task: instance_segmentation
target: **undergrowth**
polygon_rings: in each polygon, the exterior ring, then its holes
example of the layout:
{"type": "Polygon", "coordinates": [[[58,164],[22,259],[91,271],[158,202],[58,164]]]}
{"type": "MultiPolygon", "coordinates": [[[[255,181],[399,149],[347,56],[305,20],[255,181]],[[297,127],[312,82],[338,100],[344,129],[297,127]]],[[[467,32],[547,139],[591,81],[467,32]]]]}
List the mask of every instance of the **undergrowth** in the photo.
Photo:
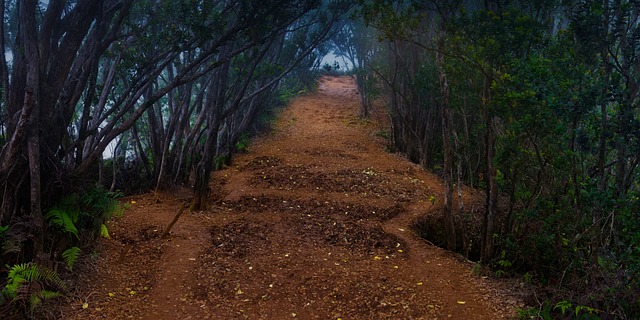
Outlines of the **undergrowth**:
{"type": "MultiPolygon", "coordinates": [[[[109,237],[107,222],[113,217],[120,217],[124,212],[125,207],[117,200],[122,194],[111,192],[99,187],[95,187],[81,193],[73,193],[61,199],[43,215],[48,225],[48,231],[46,235],[44,253],[46,257],[41,263],[31,262],[20,262],[8,265],[2,273],[6,278],[0,282],[2,293],[0,297],[0,314],[19,316],[33,318],[34,314],[44,301],[64,296],[67,291],[66,287],[57,269],[58,264],[62,264],[68,272],[72,272],[74,265],[82,254],[82,248],[87,247],[92,244],[97,237],[109,237]],[[54,266],[53,268],[45,267],[42,263],[54,266]]],[[[7,227],[0,227],[0,248],[5,255],[9,251],[19,249],[23,244],[19,241],[25,237],[15,233],[9,234],[7,227]]]]}

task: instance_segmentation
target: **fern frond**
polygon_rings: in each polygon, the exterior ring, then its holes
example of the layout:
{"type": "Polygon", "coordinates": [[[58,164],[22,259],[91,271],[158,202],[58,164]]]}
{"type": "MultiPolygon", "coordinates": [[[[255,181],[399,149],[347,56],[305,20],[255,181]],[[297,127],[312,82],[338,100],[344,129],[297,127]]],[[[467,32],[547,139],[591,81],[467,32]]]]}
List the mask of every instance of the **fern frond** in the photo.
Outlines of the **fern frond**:
{"type": "Polygon", "coordinates": [[[53,225],[62,228],[65,232],[70,233],[74,235],[79,239],[78,231],[72,218],[67,212],[67,211],[56,208],[49,210],[45,215],[45,219],[49,221],[53,225]]]}
{"type": "Polygon", "coordinates": [[[110,235],[107,226],[105,224],[101,224],[100,233],[100,235],[101,237],[109,239],[110,237],[110,235]]]}
{"type": "Polygon", "coordinates": [[[98,217],[104,221],[109,219],[113,216],[119,217],[124,213],[124,208],[120,202],[116,199],[123,195],[119,193],[110,192],[100,187],[96,187],[89,190],[81,197],[80,202],[88,209],[86,213],[92,216],[98,217]]]}
{"type": "Polygon", "coordinates": [[[24,263],[15,265],[9,268],[9,271],[7,277],[7,283],[3,291],[6,296],[11,300],[16,298],[18,294],[19,289],[23,283],[27,281],[25,277],[25,272],[34,266],[30,263],[24,263]]]}
{"type": "Polygon", "coordinates": [[[3,289],[3,293],[11,300],[17,299],[20,295],[24,295],[25,288],[24,287],[25,283],[29,283],[33,281],[38,275],[37,269],[35,264],[31,263],[23,263],[21,264],[17,264],[9,268],[9,271],[7,277],[7,283],[3,289]]]}
{"type": "Polygon", "coordinates": [[[27,269],[32,267],[34,265],[31,263],[23,263],[21,264],[17,264],[11,267],[10,268],[7,264],[7,268],[9,268],[8,276],[7,277],[9,282],[10,282],[17,276],[21,274],[27,269]]]}
{"type": "Polygon", "coordinates": [[[51,269],[41,266],[37,266],[37,270],[39,275],[38,281],[39,280],[45,283],[50,287],[57,288],[63,290],[64,292],[68,291],[65,283],[60,277],[58,273],[51,269]]]}
{"type": "Polygon", "coordinates": [[[31,294],[29,298],[29,304],[30,310],[32,313],[34,309],[40,304],[42,300],[39,296],[38,294],[31,294]]]}
{"type": "Polygon", "coordinates": [[[61,292],[46,290],[42,290],[40,293],[41,297],[44,299],[51,299],[61,297],[64,295],[60,293],[61,292]]]}
{"type": "Polygon", "coordinates": [[[70,217],[74,224],[77,224],[79,218],[81,214],[80,204],[80,200],[77,195],[77,194],[73,193],[63,198],[55,207],[56,208],[63,211],[70,217]]]}
{"type": "Polygon", "coordinates": [[[58,291],[53,290],[60,289],[67,291],[64,283],[57,273],[50,269],[38,265],[34,263],[23,263],[8,267],[9,271],[7,275],[7,283],[2,291],[2,295],[7,299],[4,301],[10,301],[24,310],[28,309],[31,313],[45,300],[64,296],[58,291]]]}
{"type": "Polygon", "coordinates": [[[62,257],[67,265],[68,270],[72,270],[74,264],[79,256],[81,252],[80,248],[75,246],[66,250],[62,253],[62,257]]]}

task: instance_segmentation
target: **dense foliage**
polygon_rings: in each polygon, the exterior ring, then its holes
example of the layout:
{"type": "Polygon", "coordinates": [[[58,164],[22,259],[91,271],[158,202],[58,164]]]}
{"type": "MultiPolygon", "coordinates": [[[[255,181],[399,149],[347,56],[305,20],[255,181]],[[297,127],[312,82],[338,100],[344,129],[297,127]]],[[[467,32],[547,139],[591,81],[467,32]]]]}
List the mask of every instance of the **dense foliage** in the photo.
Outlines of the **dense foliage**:
{"type": "MultiPolygon", "coordinates": [[[[640,213],[639,188],[640,114],[639,105],[640,3],[633,1],[407,1],[362,1],[359,17],[375,29],[383,49],[369,65],[386,91],[393,122],[393,137],[398,148],[426,167],[443,172],[450,193],[454,182],[484,188],[487,194],[480,234],[470,236],[459,219],[452,242],[463,252],[477,251],[482,262],[493,266],[499,275],[517,274],[540,286],[539,306],[521,313],[524,317],[561,318],[636,318],[640,316],[640,213]],[[456,231],[469,241],[455,244],[456,231]]],[[[462,217],[472,211],[460,203],[457,209],[462,217]]]]}

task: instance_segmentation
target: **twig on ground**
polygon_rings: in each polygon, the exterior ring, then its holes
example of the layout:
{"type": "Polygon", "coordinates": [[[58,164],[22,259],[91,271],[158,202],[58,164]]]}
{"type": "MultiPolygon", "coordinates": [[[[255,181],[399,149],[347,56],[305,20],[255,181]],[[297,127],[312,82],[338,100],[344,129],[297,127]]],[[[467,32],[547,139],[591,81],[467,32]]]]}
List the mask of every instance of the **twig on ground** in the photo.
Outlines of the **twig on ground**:
{"type": "Polygon", "coordinates": [[[164,238],[168,236],[172,227],[176,223],[187,207],[187,205],[182,205],[181,207],[170,224],[166,227],[161,236],[161,238],[164,238]]]}

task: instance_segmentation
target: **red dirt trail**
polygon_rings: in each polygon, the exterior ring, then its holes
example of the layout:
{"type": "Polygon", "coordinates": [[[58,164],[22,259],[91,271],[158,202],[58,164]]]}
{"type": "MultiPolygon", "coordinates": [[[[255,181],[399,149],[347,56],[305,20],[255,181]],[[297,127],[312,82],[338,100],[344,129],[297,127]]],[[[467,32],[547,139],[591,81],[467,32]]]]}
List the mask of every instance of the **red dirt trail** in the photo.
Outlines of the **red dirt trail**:
{"type": "MultiPolygon", "coordinates": [[[[150,194],[126,198],[131,207],[124,216],[110,223],[111,239],[103,239],[78,267],[83,274],[77,285],[76,297],[60,316],[64,319],[489,319],[514,318],[516,307],[522,307],[509,284],[472,274],[473,264],[418,237],[411,227],[414,220],[426,214],[440,215],[442,196],[442,181],[401,156],[385,150],[385,142],[379,133],[386,129],[384,113],[379,110],[373,120],[359,120],[357,92],[350,77],[326,77],[321,80],[318,91],[295,99],[279,116],[271,133],[255,140],[247,152],[236,157],[233,165],[213,174],[210,210],[184,214],[165,240],[158,236],[190,195],[187,189],[156,195],[150,194]]],[[[465,201],[477,201],[479,193],[466,189],[465,201]]]]}

